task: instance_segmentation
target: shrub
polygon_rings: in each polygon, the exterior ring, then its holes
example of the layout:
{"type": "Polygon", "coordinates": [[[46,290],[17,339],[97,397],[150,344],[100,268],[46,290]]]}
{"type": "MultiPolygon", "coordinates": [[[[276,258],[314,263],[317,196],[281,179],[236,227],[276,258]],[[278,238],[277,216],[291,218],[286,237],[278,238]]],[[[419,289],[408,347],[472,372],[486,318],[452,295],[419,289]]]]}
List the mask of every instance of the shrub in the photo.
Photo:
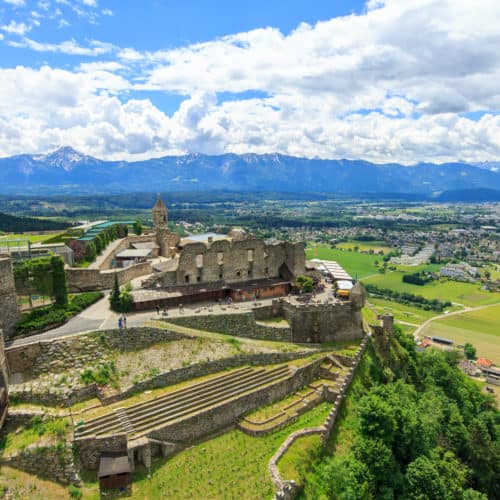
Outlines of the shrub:
{"type": "Polygon", "coordinates": [[[70,485],[68,491],[71,498],[77,499],[81,499],[83,495],[80,489],[77,487],[73,485],[70,485]]]}

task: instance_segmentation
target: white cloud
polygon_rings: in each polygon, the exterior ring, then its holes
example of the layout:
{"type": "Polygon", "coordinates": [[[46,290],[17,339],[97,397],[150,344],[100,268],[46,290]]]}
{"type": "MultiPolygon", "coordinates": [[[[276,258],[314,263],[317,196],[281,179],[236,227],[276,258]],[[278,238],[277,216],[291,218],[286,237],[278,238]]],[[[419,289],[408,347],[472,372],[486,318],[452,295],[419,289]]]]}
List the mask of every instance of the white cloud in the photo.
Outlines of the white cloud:
{"type": "Polygon", "coordinates": [[[42,152],[57,144],[69,144],[89,154],[109,158],[137,158],[184,152],[224,153],[278,152],[300,156],[331,158],[360,158],[380,162],[447,161],[461,159],[472,161],[491,160],[500,157],[500,115],[490,112],[477,121],[459,116],[470,111],[500,111],[500,33],[496,22],[500,17],[500,1],[487,0],[369,0],[364,14],[342,17],[311,25],[303,24],[286,36],[274,28],[258,29],[171,50],[144,52],[94,41],[84,46],[72,39],[61,43],[42,43],[26,38],[8,43],[41,51],[107,58],[79,65],[72,71],[45,67],[35,70],[23,67],[0,71],[0,154],[42,152]],[[137,99],[134,90],[183,94],[186,98],[170,117],[147,99],[137,99]]]}
{"type": "Polygon", "coordinates": [[[19,23],[13,20],[7,25],[5,25],[1,26],[1,29],[6,32],[10,34],[23,35],[31,30],[31,26],[28,25],[23,22],[19,22],[19,23]]]}
{"type": "Polygon", "coordinates": [[[25,0],[3,0],[5,3],[13,5],[17,7],[26,5],[25,4],[25,0]]]}

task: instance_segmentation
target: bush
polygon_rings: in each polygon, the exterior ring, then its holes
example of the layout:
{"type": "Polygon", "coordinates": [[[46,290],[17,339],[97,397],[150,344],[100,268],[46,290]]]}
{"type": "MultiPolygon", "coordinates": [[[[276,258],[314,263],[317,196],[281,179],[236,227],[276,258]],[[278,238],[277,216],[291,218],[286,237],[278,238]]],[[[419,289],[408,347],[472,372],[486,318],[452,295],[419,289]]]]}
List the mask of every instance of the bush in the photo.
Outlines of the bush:
{"type": "Polygon", "coordinates": [[[76,499],[81,499],[83,495],[80,489],[77,487],[73,485],[70,485],[68,490],[69,492],[70,497],[76,499]]]}
{"type": "Polygon", "coordinates": [[[102,292],[86,292],[71,297],[67,305],[63,306],[59,306],[56,304],[35,309],[22,316],[20,321],[16,324],[16,335],[33,334],[45,329],[59,325],[65,322],[69,319],[85,309],[104,296],[102,292]]]}

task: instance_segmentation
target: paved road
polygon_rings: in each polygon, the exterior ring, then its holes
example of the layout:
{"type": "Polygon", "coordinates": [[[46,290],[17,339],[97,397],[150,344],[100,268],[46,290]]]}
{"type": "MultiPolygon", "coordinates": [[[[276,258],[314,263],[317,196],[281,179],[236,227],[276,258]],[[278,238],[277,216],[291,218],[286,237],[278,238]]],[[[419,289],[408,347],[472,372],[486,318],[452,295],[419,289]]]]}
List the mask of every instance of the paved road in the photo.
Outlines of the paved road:
{"type": "Polygon", "coordinates": [[[446,314],[442,314],[431,318],[427,320],[418,327],[413,334],[416,338],[425,328],[428,324],[436,320],[442,319],[457,315],[463,314],[468,312],[475,311],[491,307],[496,306],[500,304],[500,302],[492,304],[480,306],[472,308],[473,307],[466,307],[462,310],[458,311],[450,312],[446,314]]]}

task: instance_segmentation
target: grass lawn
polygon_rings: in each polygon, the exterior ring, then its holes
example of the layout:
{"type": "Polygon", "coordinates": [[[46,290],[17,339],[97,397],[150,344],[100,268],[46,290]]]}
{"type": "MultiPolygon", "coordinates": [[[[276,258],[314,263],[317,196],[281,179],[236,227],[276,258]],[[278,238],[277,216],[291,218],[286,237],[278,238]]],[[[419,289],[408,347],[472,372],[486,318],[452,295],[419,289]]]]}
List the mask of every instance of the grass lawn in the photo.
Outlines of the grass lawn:
{"type": "Polygon", "coordinates": [[[352,251],[356,245],[360,251],[367,251],[372,250],[376,253],[379,253],[381,250],[385,254],[389,253],[393,249],[385,244],[385,242],[379,241],[362,241],[352,240],[350,241],[344,242],[336,244],[337,248],[345,250],[352,249],[352,251]]]}
{"type": "Polygon", "coordinates": [[[423,286],[420,286],[402,282],[402,277],[404,273],[399,271],[395,271],[369,277],[362,281],[366,284],[372,284],[382,288],[386,288],[398,291],[411,293],[422,296],[428,299],[438,299],[442,301],[448,301],[473,307],[482,305],[493,304],[500,301],[500,294],[480,290],[480,285],[471,283],[466,283],[451,281],[433,281],[423,286]]]}
{"type": "Polygon", "coordinates": [[[32,243],[42,242],[55,237],[59,235],[57,233],[51,234],[35,234],[26,233],[22,234],[10,234],[0,235],[0,241],[5,240],[17,239],[28,240],[32,243]]]}
{"type": "Polygon", "coordinates": [[[346,250],[333,249],[327,246],[321,245],[315,245],[314,247],[309,245],[306,251],[306,258],[311,259],[316,258],[326,260],[332,260],[336,261],[354,278],[357,273],[358,278],[366,277],[378,272],[378,268],[374,264],[375,261],[383,262],[381,256],[365,254],[354,252],[350,252],[346,250]]]}
{"type": "MultiPolygon", "coordinates": [[[[128,498],[152,499],[165,498],[185,499],[202,498],[206,499],[219,498],[234,498],[243,499],[270,498],[273,493],[273,486],[267,468],[268,461],[291,432],[299,429],[318,425],[323,422],[331,408],[331,404],[323,403],[302,416],[294,423],[280,430],[261,437],[251,437],[238,430],[231,430],[209,440],[197,444],[168,459],[159,459],[153,463],[149,480],[147,470],[139,466],[133,476],[132,496],[128,498]]],[[[95,472],[89,472],[83,475],[84,483],[82,490],[85,499],[100,499],[95,472]]],[[[301,461],[302,467],[307,465],[301,461]]]]}
{"type": "Polygon", "coordinates": [[[381,299],[374,297],[369,297],[368,301],[372,308],[377,314],[388,313],[393,315],[396,321],[396,322],[401,321],[418,325],[422,324],[427,320],[437,315],[438,313],[402,304],[388,300],[381,299]]]}
{"type": "Polygon", "coordinates": [[[477,310],[434,321],[427,326],[422,333],[424,335],[435,336],[439,336],[452,339],[458,344],[471,343],[477,348],[477,357],[485,357],[491,359],[495,364],[500,364],[500,305],[477,310]]]}
{"type": "Polygon", "coordinates": [[[303,485],[309,471],[312,463],[317,456],[320,449],[321,441],[320,435],[314,434],[298,438],[285,453],[278,463],[278,467],[283,478],[287,480],[293,480],[299,485],[303,485]]]}

